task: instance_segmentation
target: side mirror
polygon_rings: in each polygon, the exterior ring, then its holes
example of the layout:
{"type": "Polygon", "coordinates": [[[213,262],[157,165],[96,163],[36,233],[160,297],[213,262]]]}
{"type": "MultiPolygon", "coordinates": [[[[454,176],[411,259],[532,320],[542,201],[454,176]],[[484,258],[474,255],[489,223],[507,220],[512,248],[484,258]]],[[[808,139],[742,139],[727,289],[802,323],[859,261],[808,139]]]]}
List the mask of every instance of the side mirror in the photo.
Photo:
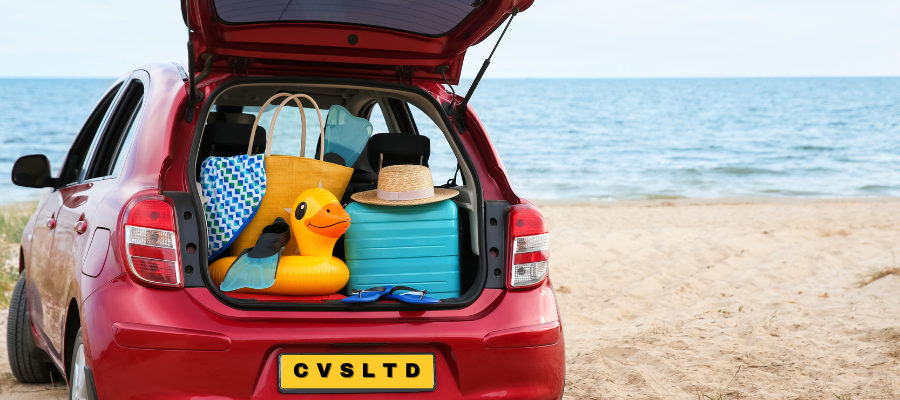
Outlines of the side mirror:
{"type": "Polygon", "coordinates": [[[54,187],[57,180],[51,177],[50,163],[45,155],[37,154],[39,155],[28,155],[18,158],[13,167],[11,177],[13,183],[18,186],[34,188],[54,187]]]}

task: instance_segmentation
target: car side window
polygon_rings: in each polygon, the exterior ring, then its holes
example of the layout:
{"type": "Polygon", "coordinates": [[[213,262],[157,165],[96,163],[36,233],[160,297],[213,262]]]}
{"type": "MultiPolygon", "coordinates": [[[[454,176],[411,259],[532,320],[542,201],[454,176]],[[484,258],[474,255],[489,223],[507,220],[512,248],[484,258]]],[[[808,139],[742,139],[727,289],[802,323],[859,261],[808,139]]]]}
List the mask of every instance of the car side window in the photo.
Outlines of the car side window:
{"type": "Polygon", "coordinates": [[[106,129],[94,144],[90,161],[85,170],[84,180],[88,180],[113,176],[117,174],[124,164],[124,159],[129,149],[139,122],[144,89],[143,83],[137,79],[132,79],[128,84],[106,125],[106,129]]]}
{"type": "Polygon", "coordinates": [[[368,119],[373,126],[373,133],[380,133],[389,132],[386,120],[385,118],[380,104],[376,102],[372,107],[368,119]]]}
{"type": "Polygon", "coordinates": [[[100,127],[102,122],[110,110],[110,107],[121,88],[121,84],[109,90],[104,98],[99,103],[86,121],[84,126],[71,147],[64,163],[60,170],[59,176],[60,180],[60,186],[64,186],[76,182],[81,175],[87,155],[100,127]]]}
{"type": "Polygon", "coordinates": [[[114,158],[113,165],[109,174],[113,176],[118,176],[122,169],[136,132],[141,120],[143,100],[135,110],[132,116],[127,133],[122,138],[119,143],[114,158]]]}

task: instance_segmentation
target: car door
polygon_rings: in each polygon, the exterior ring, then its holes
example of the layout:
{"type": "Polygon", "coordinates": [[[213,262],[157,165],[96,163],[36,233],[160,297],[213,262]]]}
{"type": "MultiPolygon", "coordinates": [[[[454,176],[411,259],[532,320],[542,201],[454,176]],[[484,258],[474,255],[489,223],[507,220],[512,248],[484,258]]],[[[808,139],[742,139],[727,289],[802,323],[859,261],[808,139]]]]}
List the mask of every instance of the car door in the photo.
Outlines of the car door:
{"type": "Polygon", "coordinates": [[[116,184],[118,175],[138,124],[145,86],[140,77],[147,74],[135,73],[125,84],[107,119],[92,144],[78,182],[62,190],[62,204],[57,215],[57,232],[53,242],[51,260],[52,278],[47,280],[49,292],[53,296],[44,300],[44,322],[50,342],[57,351],[61,350],[66,311],[77,287],[77,278],[80,273],[77,267],[96,229],[91,222],[99,204],[116,184]]]}
{"type": "Polygon", "coordinates": [[[118,80],[107,91],[93,110],[72,145],[59,171],[58,181],[60,187],[54,189],[46,195],[39,207],[31,240],[30,258],[26,272],[29,313],[31,321],[46,340],[44,319],[45,299],[54,276],[51,266],[52,247],[58,227],[58,213],[63,204],[64,195],[70,195],[69,187],[77,183],[92,143],[108,115],[112,105],[120,91],[122,81],[118,80]]]}
{"type": "Polygon", "coordinates": [[[40,289],[43,277],[47,275],[46,270],[49,266],[51,249],[53,242],[57,220],[56,215],[62,203],[62,198],[59,190],[55,190],[47,194],[39,206],[31,238],[31,246],[29,268],[25,271],[27,287],[29,311],[33,323],[42,331],[43,325],[43,313],[41,293],[40,289]]]}
{"type": "Polygon", "coordinates": [[[140,80],[130,79],[124,86],[91,145],[77,181],[59,190],[62,203],[56,215],[56,227],[51,250],[49,266],[37,281],[42,305],[41,315],[43,327],[50,344],[57,353],[62,350],[63,325],[73,286],[76,262],[84,252],[94,230],[90,220],[103,197],[115,186],[117,173],[115,173],[116,157],[143,96],[143,85],[140,80]]]}

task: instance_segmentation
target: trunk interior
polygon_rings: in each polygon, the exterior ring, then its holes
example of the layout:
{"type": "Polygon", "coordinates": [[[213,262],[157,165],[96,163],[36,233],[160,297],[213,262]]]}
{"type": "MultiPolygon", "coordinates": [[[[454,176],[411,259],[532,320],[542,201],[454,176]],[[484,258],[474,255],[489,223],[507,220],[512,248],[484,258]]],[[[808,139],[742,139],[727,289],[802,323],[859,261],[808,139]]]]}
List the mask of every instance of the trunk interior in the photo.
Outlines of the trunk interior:
{"type": "Polygon", "coordinates": [[[238,308],[319,310],[457,308],[472,303],[484,289],[487,267],[483,255],[481,191],[478,178],[443,109],[427,91],[407,85],[258,79],[247,79],[226,84],[214,91],[199,116],[191,159],[196,168],[188,172],[197,187],[191,189],[200,224],[199,249],[204,284],[222,301],[238,308]],[[429,166],[435,198],[419,191],[412,205],[395,205],[388,195],[376,194],[380,175],[386,181],[392,169],[380,169],[403,165],[429,166]],[[252,227],[274,224],[279,216],[290,226],[291,240],[278,255],[256,259],[253,252],[241,256],[242,250],[252,247],[261,249],[273,227],[260,231],[252,227]],[[397,295],[408,291],[408,297],[348,305],[342,298],[371,296],[357,291],[386,286],[415,288],[396,290],[397,295]],[[332,217],[347,214],[350,223],[333,238],[307,233],[325,224],[314,219],[332,217]],[[316,196],[313,202],[294,200],[299,189],[286,190],[284,181],[303,189],[304,196],[318,186],[334,195],[332,206],[315,206],[330,201],[316,196]],[[262,191],[248,170],[233,165],[264,159],[266,184],[262,191]],[[247,192],[256,193],[255,211],[240,210],[249,198],[247,192]],[[317,250],[330,249],[330,256],[311,252],[312,243],[325,243],[317,250]],[[275,162],[292,162],[305,157],[300,167],[284,167],[275,162]],[[424,304],[406,298],[440,299],[440,303],[424,304]],[[326,165],[323,171],[308,172],[305,166],[326,165]],[[268,263],[268,267],[241,268],[248,263],[268,263]],[[305,94],[287,102],[279,112],[279,106],[289,95],[305,94]],[[225,223],[241,227],[222,234],[225,223]],[[449,198],[438,196],[450,189],[459,193],[449,198]],[[310,97],[322,112],[320,119],[310,97]],[[265,107],[268,99],[284,93],[265,107]],[[280,192],[291,193],[289,200],[280,192]],[[324,142],[320,136],[324,124],[324,142]],[[306,126],[305,145],[302,132],[306,126]]]}

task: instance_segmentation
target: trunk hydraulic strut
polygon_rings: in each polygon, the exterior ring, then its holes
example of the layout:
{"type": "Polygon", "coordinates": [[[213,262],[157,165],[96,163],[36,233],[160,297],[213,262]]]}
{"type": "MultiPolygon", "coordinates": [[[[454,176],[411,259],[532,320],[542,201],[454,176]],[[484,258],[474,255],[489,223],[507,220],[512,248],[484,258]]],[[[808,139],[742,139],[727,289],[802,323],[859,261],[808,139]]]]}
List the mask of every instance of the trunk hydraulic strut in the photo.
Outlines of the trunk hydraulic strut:
{"type": "MultiPolygon", "coordinates": [[[[451,116],[456,115],[457,129],[461,132],[465,131],[464,117],[466,108],[468,103],[490,64],[492,56],[497,49],[513,19],[519,12],[518,8],[514,7],[511,12],[511,16],[491,52],[489,56],[484,62],[463,100],[458,106],[454,107],[450,104],[444,104],[445,108],[451,116]]],[[[455,90],[443,74],[450,68],[446,65],[442,65],[435,68],[435,72],[440,73],[452,91],[454,102],[456,97],[455,90]]]]}

